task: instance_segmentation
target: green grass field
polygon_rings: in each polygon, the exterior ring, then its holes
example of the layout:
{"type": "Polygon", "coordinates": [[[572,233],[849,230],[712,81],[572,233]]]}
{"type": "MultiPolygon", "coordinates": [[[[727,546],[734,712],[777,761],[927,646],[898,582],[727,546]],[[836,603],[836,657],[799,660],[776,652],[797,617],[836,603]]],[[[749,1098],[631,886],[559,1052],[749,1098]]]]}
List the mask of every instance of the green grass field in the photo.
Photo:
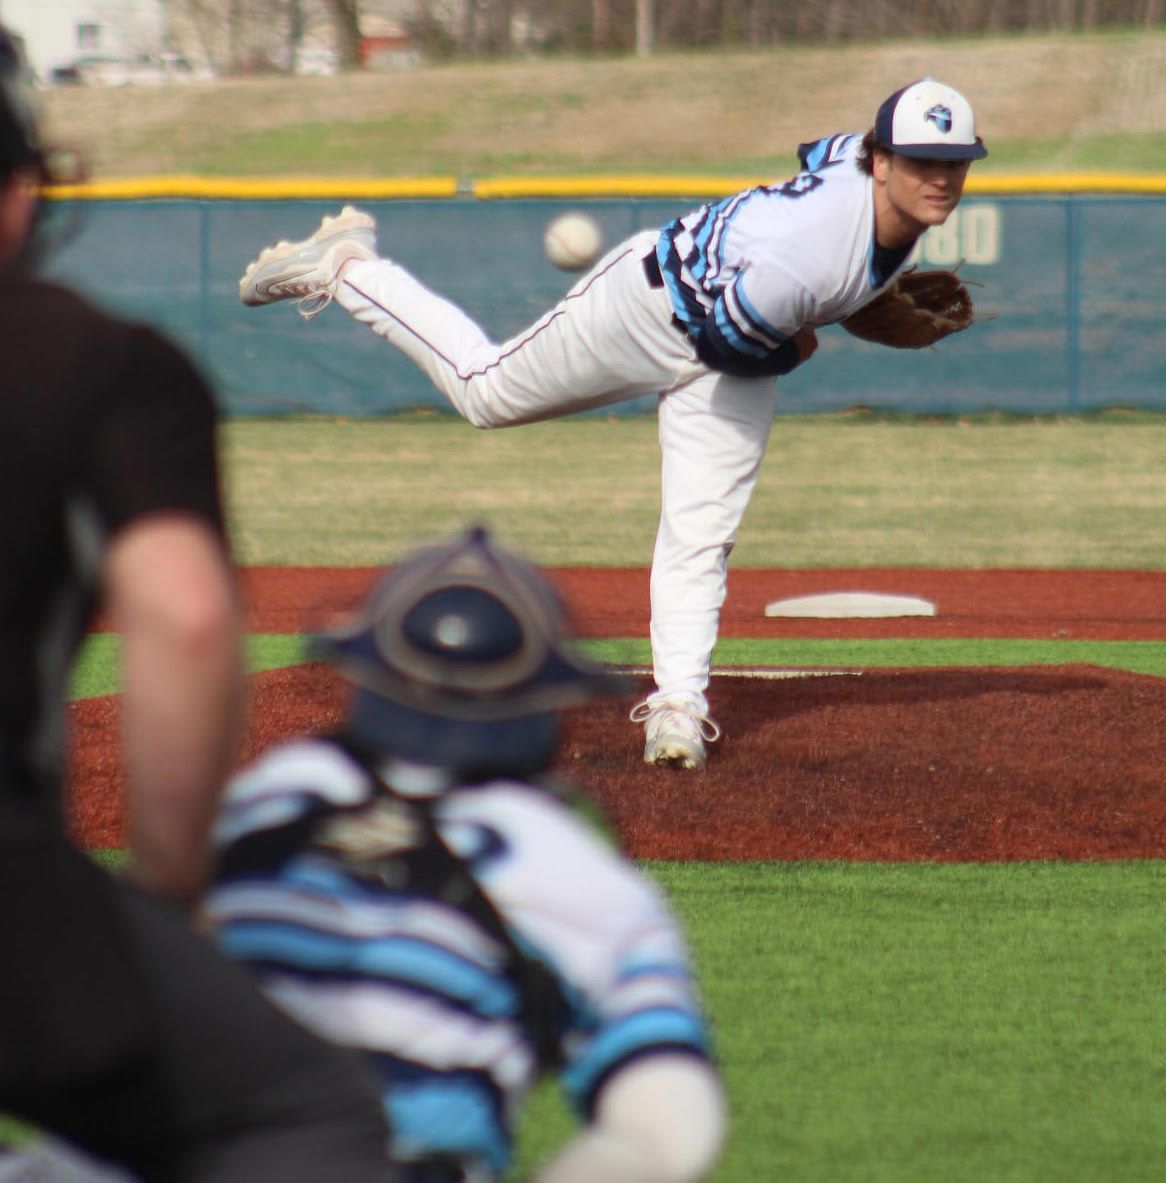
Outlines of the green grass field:
{"type": "MultiPolygon", "coordinates": [[[[786,1178],[824,1183],[842,1180],[1151,1180],[1159,1178],[1166,1094],[1166,1027],[1162,1023],[1165,862],[951,866],[835,863],[652,864],[648,869],[669,894],[686,925],[731,1098],[733,1131],[714,1183],[786,1178]]],[[[756,563],[846,567],[883,554],[889,566],[937,552],[964,565],[1024,566],[1034,552],[1080,567],[1162,566],[1156,527],[1166,500],[1160,418],[1116,416],[1087,420],[926,422],[854,417],[779,424],[785,447],[772,457],[739,548],[756,563]]],[[[230,503],[253,562],[324,562],[330,521],[345,521],[341,550],[359,566],[388,560],[428,531],[456,528],[466,512],[450,492],[452,473],[471,474],[476,512],[505,524],[541,560],[558,563],[644,562],[655,510],[651,422],[574,422],[485,437],[452,420],[415,417],[369,424],[304,421],[232,423],[227,433],[230,503]],[[566,455],[572,468],[551,499],[535,495],[566,455]],[[630,488],[615,504],[606,494],[615,473],[629,475],[630,488]],[[411,512],[386,518],[385,507],[407,503],[411,512]],[[570,528],[587,502],[592,509],[578,531],[570,528]]],[[[760,641],[726,638],[717,651],[722,663],[861,666],[1094,663],[1166,677],[1166,646],[1159,643],[997,639],[760,641]]],[[[552,1086],[538,1092],[523,1122],[517,1180],[570,1131],[572,1121],[552,1086]]],[[[79,696],[115,690],[115,642],[101,636],[90,640],[73,688],[79,696]]],[[[273,668],[303,659],[299,637],[252,637],[251,668],[273,668]]],[[[645,638],[616,638],[591,644],[607,660],[645,661],[645,638]]]]}
{"type": "MultiPolygon", "coordinates": [[[[996,415],[922,420],[867,413],[779,417],[732,559],[737,567],[1049,567],[1159,569],[1166,567],[1166,544],[1161,527],[1166,499],[1166,416],[1118,411],[1083,417],[1022,418],[996,415]]],[[[659,508],[659,460],[654,416],[619,419],[581,417],[493,432],[476,431],[451,415],[428,413],[376,419],[234,420],[224,433],[227,484],[240,560],[248,564],[374,566],[392,561],[404,549],[479,517],[546,565],[648,565],[659,508]]]]}
{"type": "MultiPolygon", "coordinates": [[[[785,1179],[833,1181],[1147,1181],[1161,1178],[1162,1105],[1166,1090],[1166,1030],[1161,1021],[1164,865],[1160,863],[915,866],[796,863],[651,867],[686,921],[728,1083],[733,1123],[727,1154],[714,1179],[722,1183],[785,1179]]],[[[550,1092],[540,1095],[525,1126],[524,1162],[529,1164],[569,1127],[550,1092]]]]}

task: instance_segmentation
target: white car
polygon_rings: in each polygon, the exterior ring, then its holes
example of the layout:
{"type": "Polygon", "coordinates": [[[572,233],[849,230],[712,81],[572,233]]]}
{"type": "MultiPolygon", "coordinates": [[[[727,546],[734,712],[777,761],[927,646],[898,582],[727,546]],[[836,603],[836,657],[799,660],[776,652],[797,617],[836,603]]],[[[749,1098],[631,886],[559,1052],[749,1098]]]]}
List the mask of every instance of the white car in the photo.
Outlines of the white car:
{"type": "Polygon", "coordinates": [[[336,55],[333,51],[326,49],[300,46],[296,52],[294,62],[294,74],[302,76],[330,76],[336,74],[338,66],[336,55]]]}
{"type": "Polygon", "coordinates": [[[82,56],[69,66],[56,68],[52,73],[52,81],[61,84],[78,84],[92,86],[119,86],[137,85],[152,86],[208,80],[215,76],[210,66],[195,64],[182,55],[168,51],[157,55],[142,55],[131,58],[95,54],[82,56]]]}

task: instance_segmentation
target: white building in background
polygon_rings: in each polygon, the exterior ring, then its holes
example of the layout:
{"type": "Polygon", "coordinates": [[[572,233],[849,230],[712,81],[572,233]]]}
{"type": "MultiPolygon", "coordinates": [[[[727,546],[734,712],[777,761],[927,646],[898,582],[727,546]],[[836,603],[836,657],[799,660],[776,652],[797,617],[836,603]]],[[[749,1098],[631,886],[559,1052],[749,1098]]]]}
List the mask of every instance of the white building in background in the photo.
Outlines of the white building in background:
{"type": "Polygon", "coordinates": [[[83,59],[106,59],[116,61],[130,61],[144,57],[157,59],[166,45],[167,33],[164,0],[0,0],[0,22],[22,38],[29,62],[40,80],[48,81],[54,69],[71,66],[83,59]]]}

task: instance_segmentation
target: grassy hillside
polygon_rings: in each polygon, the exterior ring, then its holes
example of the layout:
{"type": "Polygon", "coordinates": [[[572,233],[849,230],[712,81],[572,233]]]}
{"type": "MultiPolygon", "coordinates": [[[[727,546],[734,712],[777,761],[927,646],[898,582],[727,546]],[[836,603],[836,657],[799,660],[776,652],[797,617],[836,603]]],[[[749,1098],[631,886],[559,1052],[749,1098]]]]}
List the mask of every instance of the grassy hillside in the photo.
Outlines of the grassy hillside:
{"type": "Polygon", "coordinates": [[[765,53],[665,55],[647,59],[529,60],[321,78],[240,79],[158,89],[55,89],[43,93],[45,121],[56,138],[85,147],[96,178],[177,172],[213,175],[484,176],[507,173],[642,172],[787,172],[799,141],[836,130],[866,128],[885,93],[928,72],[958,87],[972,99],[992,154],[980,171],[1166,170],[1166,33],[1138,31],[1091,35],[885,43],[834,48],[795,47],[765,53]]]}

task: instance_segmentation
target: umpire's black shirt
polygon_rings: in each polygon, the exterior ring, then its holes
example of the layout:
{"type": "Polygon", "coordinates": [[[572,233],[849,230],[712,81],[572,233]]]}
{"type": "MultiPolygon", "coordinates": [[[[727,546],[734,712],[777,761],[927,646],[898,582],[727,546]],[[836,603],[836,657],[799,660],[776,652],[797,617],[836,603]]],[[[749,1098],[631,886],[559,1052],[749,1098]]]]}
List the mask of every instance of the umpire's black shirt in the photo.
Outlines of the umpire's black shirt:
{"type": "Polygon", "coordinates": [[[64,755],[63,703],[70,664],[94,608],[98,566],[105,541],[130,521],[154,511],[190,512],[224,530],[216,466],[214,405],[206,385],[184,355],[152,330],[105,315],[70,291],[24,276],[0,276],[0,347],[4,388],[0,402],[0,794],[35,795],[56,805],[64,755]]]}

